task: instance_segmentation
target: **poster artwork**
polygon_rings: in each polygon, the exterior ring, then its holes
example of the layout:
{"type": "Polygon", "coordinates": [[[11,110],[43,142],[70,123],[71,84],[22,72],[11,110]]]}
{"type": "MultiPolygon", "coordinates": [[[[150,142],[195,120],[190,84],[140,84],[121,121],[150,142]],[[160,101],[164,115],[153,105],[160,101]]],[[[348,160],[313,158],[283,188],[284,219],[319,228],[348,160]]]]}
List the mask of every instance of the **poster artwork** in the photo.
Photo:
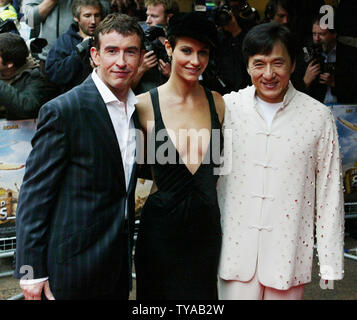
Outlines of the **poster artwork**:
{"type": "Polygon", "coordinates": [[[357,202],[357,131],[357,105],[335,105],[337,106],[330,106],[335,118],[339,137],[339,141],[341,148],[341,152],[343,172],[344,176],[345,202],[357,202]]]}
{"type": "Polygon", "coordinates": [[[6,228],[7,230],[15,224],[16,212],[18,197],[25,170],[25,166],[26,160],[31,150],[31,141],[36,129],[36,124],[35,120],[26,120],[14,121],[0,120],[0,235],[6,228]]]}

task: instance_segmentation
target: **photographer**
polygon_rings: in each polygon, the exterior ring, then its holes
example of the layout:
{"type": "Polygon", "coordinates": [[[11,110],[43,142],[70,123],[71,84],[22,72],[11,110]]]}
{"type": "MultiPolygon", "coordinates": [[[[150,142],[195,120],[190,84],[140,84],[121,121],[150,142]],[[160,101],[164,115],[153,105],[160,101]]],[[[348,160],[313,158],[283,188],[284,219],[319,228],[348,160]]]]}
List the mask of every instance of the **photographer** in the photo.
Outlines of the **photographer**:
{"type": "Polygon", "coordinates": [[[355,48],[347,46],[337,41],[338,34],[336,30],[320,23],[324,15],[319,15],[313,19],[312,33],[313,37],[313,43],[303,48],[305,55],[305,66],[306,70],[303,77],[302,90],[316,99],[326,104],[341,103],[356,103],[357,99],[355,87],[356,85],[356,61],[357,51],[355,48]]]}
{"type": "MultiPolygon", "coordinates": [[[[250,78],[246,70],[242,55],[242,44],[248,28],[241,26],[242,18],[239,16],[240,12],[240,6],[232,6],[224,5],[217,8],[214,17],[215,23],[219,31],[218,36],[218,44],[215,57],[215,65],[211,64],[203,76],[204,80],[203,83],[212,90],[218,91],[221,94],[229,93],[232,91],[237,91],[245,87],[250,84],[250,78]]],[[[232,5],[233,1],[227,3],[232,5]]]]}
{"type": "Polygon", "coordinates": [[[11,33],[0,33],[0,118],[6,118],[10,120],[16,120],[30,118],[36,118],[40,108],[47,98],[46,93],[45,80],[39,69],[39,65],[34,59],[29,56],[29,51],[23,38],[17,34],[11,33]]]}
{"type": "Polygon", "coordinates": [[[91,38],[94,34],[95,30],[102,18],[102,7],[99,0],[74,0],[72,7],[72,12],[75,22],[71,24],[67,32],[62,35],[58,38],[49,52],[46,61],[46,73],[49,81],[61,87],[61,91],[64,92],[79,84],[91,73],[92,69],[89,56],[90,42],[91,38]]]}
{"type": "MultiPolygon", "coordinates": [[[[41,38],[46,39],[48,44],[44,47],[39,55],[41,70],[43,71],[45,61],[49,51],[58,37],[64,33],[65,33],[69,26],[73,21],[72,11],[71,11],[73,0],[22,0],[22,9],[24,13],[24,19],[27,25],[36,32],[39,31],[38,37],[41,38]]],[[[104,16],[109,12],[109,4],[107,0],[100,0],[105,13],[104,16]]]]}
{"type": "Polygon", "coordinates": [[[270,0],[267,5],[264,12],[264,18],[263,22],[271,22],[275,21],[279,23],[284,25],[288,25],[289,24],[291,8],[289,0],[270,0]]]}
{"type": "Polygon", "coordinates": [[[164,46],[165,38],[165,34],[164,29],[167,25],[170,18],[173,14],[179,11],[176,3],[171,0],[146,0],[145,3],[147,17],[146,22],[149,28],[145,33],[146,39],[146,52],[142,63],[133,82],[133,89],[136,94],[141,94],[166,82],[167,81],[171,71],[171,66],[168,60],[164,46]]]}

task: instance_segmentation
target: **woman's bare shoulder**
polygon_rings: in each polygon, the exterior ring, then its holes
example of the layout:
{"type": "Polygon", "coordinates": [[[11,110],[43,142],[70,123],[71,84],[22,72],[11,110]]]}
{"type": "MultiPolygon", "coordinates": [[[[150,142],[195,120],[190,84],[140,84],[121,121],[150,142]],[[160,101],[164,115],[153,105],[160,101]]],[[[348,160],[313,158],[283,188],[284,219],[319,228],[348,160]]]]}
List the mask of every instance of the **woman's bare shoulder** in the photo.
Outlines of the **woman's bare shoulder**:
{"type": "Polygon", "coordinates": [[[151,100],[150,93],[148,92],[146,92],[136,96],[137,100],[137,104],[136,105],[137,109],[144,110],[149,108],[150,106],[151,108],[151,100]]]}
{"type": "Polygon", "coordinates": [[[140,123],[145,130],[147,129],[146,125],[148,121],[153,121],[154,119],[154,115],[152,105],[151,97],[149,92],[146,92],[135,97],[137,98],[136,109],[138,113],[140,123]]]}

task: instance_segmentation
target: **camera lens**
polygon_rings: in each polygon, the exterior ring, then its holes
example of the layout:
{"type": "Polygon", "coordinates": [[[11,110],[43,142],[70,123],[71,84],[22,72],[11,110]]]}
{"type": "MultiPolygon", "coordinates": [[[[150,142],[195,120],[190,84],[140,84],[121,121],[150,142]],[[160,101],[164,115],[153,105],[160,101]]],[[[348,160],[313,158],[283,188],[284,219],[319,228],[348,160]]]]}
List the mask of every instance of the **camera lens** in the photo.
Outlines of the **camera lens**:
{"type": "Polygon", "coordinates": [[[225,7],[219,7],[215,15],[214,19],[217,26],[222,27],[228,25],[231,19],[231,16],[229,12],[229,9],[225,7]]]}

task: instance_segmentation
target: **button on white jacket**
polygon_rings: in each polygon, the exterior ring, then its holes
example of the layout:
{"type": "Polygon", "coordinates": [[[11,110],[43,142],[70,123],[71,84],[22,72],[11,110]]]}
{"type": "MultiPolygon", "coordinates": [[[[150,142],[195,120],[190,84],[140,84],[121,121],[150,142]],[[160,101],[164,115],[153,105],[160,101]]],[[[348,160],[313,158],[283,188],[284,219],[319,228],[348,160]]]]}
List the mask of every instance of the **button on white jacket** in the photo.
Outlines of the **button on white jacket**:
{"type": "Polygon", "coordinates": [[[329,108],[310,97],[294,89],[290,83],[281,108],[276,114],[269,130],[262,113],[258,110],[254,86],[224,96],[226,107],[224,130],[231,130],[233,143],[224,150],[225,163],[231,158],[232,169],[230,174],[221,176],[218,181],[218,195],[222,218],[223,243],[219,271],[219,276],[223,279],[230,280],[249,281],[254,275],[257,267],[259,281],[265,286],[282,290],[311,281],[315,224],[321,277],[327,280],[338,280],[343,278],[344,212],[340,152],[335,121],[329,108]]]}

